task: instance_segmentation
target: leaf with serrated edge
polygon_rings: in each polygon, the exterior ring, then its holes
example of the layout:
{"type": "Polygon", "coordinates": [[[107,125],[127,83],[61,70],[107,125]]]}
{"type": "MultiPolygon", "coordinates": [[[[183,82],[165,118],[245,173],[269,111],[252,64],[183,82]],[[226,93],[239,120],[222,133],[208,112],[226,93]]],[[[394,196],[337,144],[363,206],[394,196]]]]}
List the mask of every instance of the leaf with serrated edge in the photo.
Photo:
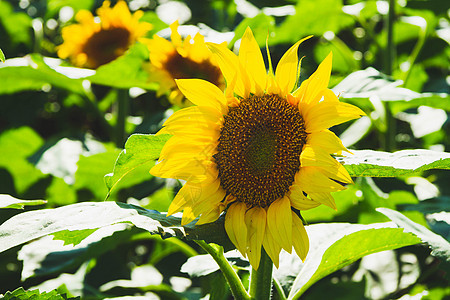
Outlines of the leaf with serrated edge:
{"type": "Polygon", "coordinates": [[[194,240],[204,240],[208,242],[214,242],[223,245],[225,249],[232,249],[233,247],[226,234],[223,225],[223,217],[213,223],[193,227],[192,223],[185,226],[180,225],[181,218],[171,216],[167,218],[165,214],[128,204],[112,202],[84,202],[52,209],[48,209],[25,212],[14,216],[0,225],[0,252],[37,238],[65,230],[73,231],[75,230],[94,229],[119,223],[132,223],[137,227],[146,230],[152,234],[158,234],[165,238],[174,236],[194,240]]]}
{"type": "Polygon", "coordinates": [[[419,224],[414,222],[402,214],[394,210],[386,208],[377,208],[376,210],[386,216],[390,219],[400,227],[405,229],[405,231],[410,232],[414,234],[419,237],[422,241],[428,244],[432,250],[431,255],[436,256],[446,261],[450,261],[450,243],[441,236],[431,231],[425,227],[419,224]]]}
{"type": "Polygon", "coordinates": [[[167,134],[156,135],[132,134],[128,139],[125,145],[125,149],[120,153],[115,163],[113,173],[105,175],[105,181],[110,194],[123,177],[127,175],[128,173],[145,164],[153,164],[158,157],[165,143],[172,136],[167,134]]]}
{"type": "Polygon", "coordinates": [[[31,206],[42,205],[48,202],[45,200],[23,200],[15,198],[9,195],[4,194],[0,194],[0,209],[6,208],[15,209],[24,209],[25,206],[31,206]]]}
{"type": "Polygon", "coordinates": [[[345,157],[337,157],[337,160],[342,163],[351,176],[356,176],[360,177],[364,176],[375,177],[392,177],[416,174],[422,171],[433,169],[450,169],[450,153],[419,149],[413,150],[404,150],[391,153],[379,151],[365,150],[352,150],[353,155],[349,155],[345,157]]]}

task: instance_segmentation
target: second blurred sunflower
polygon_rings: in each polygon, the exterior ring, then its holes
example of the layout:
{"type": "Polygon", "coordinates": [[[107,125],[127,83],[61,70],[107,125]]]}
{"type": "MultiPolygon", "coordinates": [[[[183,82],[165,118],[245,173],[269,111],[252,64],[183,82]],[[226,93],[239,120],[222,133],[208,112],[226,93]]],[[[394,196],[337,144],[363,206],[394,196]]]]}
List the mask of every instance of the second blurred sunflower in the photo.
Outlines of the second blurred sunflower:
{"type": "Polygon", "coordinates": [[[187,79],[194,78],[207,80],[222,89],[225,87],[225,83],[224,78],[217,63],[205,43],[204,38],[199,32],[194,37],[188,36],[183,40],[178,31],[178,20],[170,25],[171,33],[171,42],[157,35],[150,39],[141,39],[142,42],[148,46],[150,54],[150,63],[149,70],[151,78],[159,83],[160,87],[158,91],[158,96],[167,94],[170,102],[182,107],[191,105],[190,101],[186,99],[177,87],[174,79],[187,79]]]}
{"type": "Polygon", "coordinates": [[[152,27],[150,23],[138,21],[143,16],[143,11],[137,11],[133,14],[131,14],[125,1],[118,1],[116,5],[111,8],[109,1],[104,1],[103,4],[97,11],[98,18],[94,18],[90,11],[85,10],[81,10],[76,14],[76,19],[79,23],[68,26],[62,29],[62,36],[65,42],[58,47],[58,56],[62,58],[69,58],[74,65],[80,67],[86,67],[95,69],[104,64],[111,62],[123,54],[139,38],[145,35],[152,27]]]}

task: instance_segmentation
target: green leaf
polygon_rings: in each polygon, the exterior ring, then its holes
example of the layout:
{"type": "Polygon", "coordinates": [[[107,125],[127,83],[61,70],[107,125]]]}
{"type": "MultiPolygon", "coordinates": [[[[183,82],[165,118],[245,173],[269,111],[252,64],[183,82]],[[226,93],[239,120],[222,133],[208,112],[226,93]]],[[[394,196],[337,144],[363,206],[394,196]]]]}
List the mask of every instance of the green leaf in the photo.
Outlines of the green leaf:
{"type": "Polygon", "coordinates": [[[293,43],[309,35],[321,36],[326,31],[338,32],[343,28],[353,25],[355,21],[351,16],[345,14],[342,9],[342,0],[319,0],[315,1],[298,1],[296,7],[296,14],[287,16],[283,23],[280,24],[277,28],[275,38],[277,43],[293,43]]]}
{"type": "Polygon", "coordinates": [[[90,259],[99,257],[105,253],[129,242],[134,237],[143,233],[143,230],[132,226],[128,224],[121,223],[101,228],[97,230],[93,229],[71,231],[65,231],[61,232],[69,235],[57,233],[53,234],[67,242],[75,241],[71,233],[95,231],[80,243],[74,246],[68,245],[64,245],[58,240],[52,239],[51,235],[40,238],[32,241],[23,246],[16,256],[23,262],[22,275],[22,281],[31,277],[44,276],[66,272],[77,268],[90,259]]]}
{"type": "Polygon", "coordinates": [[[273,32],[275,27],[275,20],[273,16],[269,16],[263,13],[261,13],[256,16],[252,18],[245,18],[234,30],[234,38],[230,41],[229,45],[234,45],[235,42],[242,37],[247,27],[251,28],[257,42],[260,47],[264,47],[266,42],[268,32],[273,32]]]}
{"type": "Polygon", "coordinates": [[[2,50],[1,49],[0,47],[0,60],[1,62],[5,62],[5,56],[2,50]]]}
{"type": "Polygon", "coordinates": [[[113,149],[109,149],[105,152],[87,156],[81,156],[77,164],[78,168],[75,174],[75,182],[74,186],[77,190],[84,189],[91,191],[95,200],[104,200],[108,190],[105,185],[104,176],[109,173],[118,155],[120,150],[115,148],[113,149]]]}
{"type": "Polygon", "coordinates": [[[222,218],[213,223],[197,226],[192,223],[181,227],[181,218],[173,217],[168,217],[164,214],[128,204],[112,202],[83,202],[52,209],[46,209],[22,213],[14,216],[0,225],[0,252],[37,238],[65,230],[73,231],[78,230],[95,229],[119,223],[132,223],[137,227],[146,230],[152,234],[158,234],[165,238],[175,236],[192,240],[199,239],[220,244],[229,249],[233,247],[225,232],[222,218]]]}
{"type": "Polygon", "coordinates": [[[141,166],[148,166],[149,169],[158,157],[164,145],[171,136],[166,134],[162,135],[154,135],[134,134],[126,141],[125,148],[119,155],[117,159],[112,173],[105,176],[105,181],[110,194],[111,192],[124,177],[130,172],[141,166]]]}
{"type": "Polygon", "coordinates": [[[309,253],[294,282],[290,293],[288,299],[297,299],[313,284],[319,280],[364,256],[374,253],[386,250],[390,250],[420,243],[420,239],[413,235],[398,228],[389,228],[391,223],[382,223],[367,225],[337,223],[333,224],[320,224],[307,226],[308,235],[311,240],[309,253]]]}
{"type": "Polygon", "coordinates": [[[78,297],[72,297],[68,298],[65,294],[60,294],[55,290],[48,292],[42,292],[42,293],[38,290],[25,290],[21,287],[11,292],[7,291],[2,299],[7,300],[26,300],[30,299],[37,300],[64,300],[81,299],[78,297]]]}
{"type": "Polygon", "coordinates": [[[25,57],[6,60],[5,65],[0,65],[0,78],[2,78],[2,83],[0,86],[0,94],[11,94],[23,91],[32,90],[48,90],[52,86],[72,92],[84,95],[85,91],[82,84],[82,79],[78,78],[70,78],[63,74],[58,72],[53,68],[49,66],[46,62],[52,62],[57,64],[61,62],[60,60],[49,58],[45,58],[37,54],[32,54],[25,57]]]}
{"type": "Polygon", "coordinates": [[[28,161],[28,157],[35,153],[41,146],[43,142],[42,138],[34,131],[28,127],[21,127],[16,129],[12,129],[4,132],[0,135],[0,168],[6,169],[12,177],[14,184],[14,190],[19,194],[23,193],[34,183],[45,176],[42,172],[35,168],[33,164],[28,161]]]}
{"type": "Polygon", "coordinates": [[[416,174],[423,171],[433,169],[450,169],[450,153],[419,149],[413,150],[404,150],[391,153],[379,151],[365,150],[351,150],[355,154],[344,157],[336,157],[342,163],[351,176],[386,177],[394,177],[406,175],[416,174]]]}
{"type": "Polygon", "coordinates": [[[31,206],[42,205],[47,203],[47,201],[43,200],[23,200],[15,198],[9,195],[4,194],[0,194],[0,209],[4,208],[17,209],[24,209],[25,206],[31,206]]]}
{"type": "Polygon", "coordinates": [[[432,250],[431,255],[436,256],[446,261],[450,261],[450,243],[441,236],[431,231],[425,227],[412,221],[408,218],[402,214],[394,210],[386,208],[379,208],[376,210],[385,215],[389,218],[400,227],[405,229],[406,232],[410,232],[414,234],[420,238],[424,242],[428,244],[432,250]]]}
{"type": "Polygon", "coordinates": [[[93,229],[75,230],[72,231],[66,230],[65,230],[57,232],[53,234],[54,238],[54,240],[60,240],[64,241],[64,245],[68,245],[73,244],[74,246],[79,244],[82,241],[93,233],[99,229],[97,228],[93,229]]]}
{"type": "Polygon", "coordinates": [[[95,74],[87,78],[87,79],[96,84],[125,89],[134,87],[138,87],[149,90],[155,90],[158,86],[149,80],[149,72],[143,69],[144,61],[148,60],[148,51],[145,45],[138,43],[129,49],[127,53],[113,61],[98,68],[95,74]]]}

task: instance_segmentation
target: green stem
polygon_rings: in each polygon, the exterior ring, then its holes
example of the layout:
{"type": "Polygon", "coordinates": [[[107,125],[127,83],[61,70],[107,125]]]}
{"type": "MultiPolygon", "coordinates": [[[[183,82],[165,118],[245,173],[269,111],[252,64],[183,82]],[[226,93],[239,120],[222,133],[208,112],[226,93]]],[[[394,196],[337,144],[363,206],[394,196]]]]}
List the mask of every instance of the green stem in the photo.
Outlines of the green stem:
{"type": "Polygon", "coordinates": [[[274,287],[276,290],[278,294],[280,299],[282,300],[286,300],[287,299],[283,289],[279,281],[274,277],[273,280],[274,287]]]}
{"type": "MultiPolygon", "coordinates": [[[[395,55],[395,47],[393,39],[393,27],[395,19],[395,0],[389,0],[389,9],[387,19],[387,45],[385,53],[385,70],[384,70],[387,75],[392,75],[393,69],[393,62],[395,55]]],[[[385,101],[384,104],[386,120],[386,126],[387,128],[385,136],[385,143],[384,147],[386,151],[393,151],[395,148],[395,135],[396,131],[395,124],[395,120],[392,114],[390,107],[389,102],[385,101]]]]}
{"type": "Polygon", "coordinates": [[[110,123],[105,119],[105,115],[104,114],[99,108],[97,104],[97,101],[92,93],[86,90],[86,94],[80,95],[86,105],[87,111],[94,113],[97,119],[100,123],[100,125],[109,137],[111,137],[114,130],[110,123]]]}
{"type": "Polygon", "coordinates": [[[223,274],[227,281],[233,295],[235,299],[250,299],[250,298],[245,289],[239,277],[236,272],[226,259],[223,252],[223,248],[220,246],[212,244],[209,244],[202,240],[197,240],[196,243],[203,248],[206,252],[212,256],[219,266],[223,274]]]}
{"type": "Polygon", "coordinates": [[[409,67],[405,74],[404,73],[403,82],[403,86],[406,87],[408,81],[411,73],[411,71],[417,58],[425,43],[427,36],[427,28],[421,28],[421,30],[419,34],[418,40],[408,60],[409,67]]]}
{"type": "Polygon", "coordinates": [[[119,89],[117,93],[117,118],[115,132],[115,142],[117,147],[123,148],[126,138],[126,128],[125,130],[126,123],[126,119],[128,115],[129,107],[129,98],[127,89],[119,89]]]}
{"type": "Polygon", "coordinates": [[[263,300],[270,299],[272,286],[272,275],[273,263],[270,258],[267,254],[263,248],[262,250],[261,257],[259,266],[257,271],[252,268],[251,272],[250,285],[249,292],[251,299],[259,300],[263,300]]]}

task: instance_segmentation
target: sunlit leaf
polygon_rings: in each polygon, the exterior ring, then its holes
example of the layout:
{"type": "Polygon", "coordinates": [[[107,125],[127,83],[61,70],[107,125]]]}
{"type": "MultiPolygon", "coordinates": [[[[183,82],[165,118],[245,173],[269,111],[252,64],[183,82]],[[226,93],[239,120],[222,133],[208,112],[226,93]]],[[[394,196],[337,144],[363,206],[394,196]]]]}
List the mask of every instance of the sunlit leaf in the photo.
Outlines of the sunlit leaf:
{"type": "Polygon", "coordinates": [[[405,233],[402,229],[396,228],[390,228],[392,223],[382,223],[367,225],[337,223],[335,224],[322,224],[307,226],[308,234],[311,240],[309,253],[294,282],[290,293],[288,299],[297,299],[313,284],[319,280],[364,256],[372,253],[399,248],[420,243],[420,239],[409,233],[405,233]]]}
{"type": "Polygon", "coordinates": [[[46,300],[73,300],[80,299],[80,297],[69,297],[65,294],[60,294],[55,290],[48,292],[41,292],[37,289],[31,290],[25,290],[21,287],[11,292],[10,291],[6,292],[2,299],[7,300],[19,300],[17,299],[23,300],[27,299],[46,300]]]}
{"type": "Polygon", "coordinates": [[[5,56],[2,50],[1,49],[0,47],[0,61],[3,62],[5,61],[5,56]]]}
{"type": "Polygon", "coordinates": [[[127,53],[113,61],[98,68],[93,76],[87,77],[91,82],[96,84],[125,89],[135,87],[139,87],[144,89],[155,90],[158,86],[149,80],[149,72],[144,69],[144,63],[148,58],[148,52],[145,46],[141,44],[137,44],[130,48],[127,53]]]}
{"type": "Polygon", "coordinates": [[[314,35],[319,36],[327,31],[338,32],[343,28],[350,26],[354,23],[354,19],[350,16],[345,14],[342,9],[343,5],[342,0],[319,0],[315,1],[298,1],[296,7],[296,14],[285,17],[287,18],[277,27],[275,38],[276,42],[293,43],[309,35],[314,35]]]}
{"type": "Polygon", "coordinates": [[[154,135],[134,134],[126,141],[125,148],[119,155],[117,159],[112,173],[105,176],[105,181],[110,194],[113,189],[114,189],[120,180],[130,172],[141,166],[148,166],[149,170],[151,166],[159,156],[160,153],[165,143],[170,137],[170,135],[154,135]]]}
{"type": "Polygon", "coordinates": [[[379,151],[367,150],[351,150],[355,154],[344,157],[337,157],[337,160],[341,162],[347,170],[351,176],[389,177],[393,177],[405,175],[416,174],[422,171],[433,169],[450,169],[450,153],[419,149],[413,150],[404,150],[391,153],[379,151]]]}
{"type": "Polygon", "coordinates": [[[31,277],[44,276],[71,270],[79,266],[87,260],[98,257],[107,252],[117,248],[121,244],[128,243],[132,237],[142,233],[144,231],[128,224],[120,223],[98,229],[90,229],[70,231],[66,230],[42,237],[32,241],[23,246],[18,253],[18,259],[23,262],[22,275],[22,281],[31,277]],[[64,241],[64,246],[61,241],[64,241]]]}
{"type": "Polygon", "coordinates": [[[64,245],[71,245],[69,244],[77,245],[87,237],[97,230],[97,228],[92,229],[76,230],[71,231],[67,230],[60,231],[53,234],[55,240],[60,240],[64,241],[64,245]]]}
{"type": "Polygon", "coordinates": [[[425,227],[421,225],[414,222],[400,213],[394,210],[386,208],[378,208],[377,210],[385,215],[389,218],[400,227],[405,229],[407,232],[411,232],[420,238],[424,242],[428,244],[432,250],[431,254],[440,258],[447,261],[450,261],[450,243],[441,236],[431,231],[425,227]]]}
{"type": "Polygon", "coordinates": [[[223,227],[223,217],[213,223],[197,226],[190,225],[184,226],[180,226],[181,218],[175,217],[168,217],[164,214],[128,204],[112,202],[84,202],[51,209],[47,209],[27,212],[19,214],[9,219],[0,226],[0,252],[4,251],[10,248],[40,237],[66,230],[72,231],[77,230],[95,229],[119,223],[132,223],[137,227],[146,230],[152,234],[158,234],[165,238],[175,236],[188,239],[199,239],[220,244],[229,249],[232,247],[223,227]]]}
{"type": "Polygon", "coordinates": [[[4,194],[0,194],[0,209],[5,208],[20,209],[24,209],[25,206],[31,206],[42,205],[48,202],[44,200],[23,200],[15,198],[9,195],[4,194]]]}
{"type": "Polygon", "coordinates": [[[28,157],[35,153],[41,146],[43,144],[43,140],[35,131],[28,127],[20,127],[20,128],[4,131],[0,136],[0,168],[5,169],[10,175],[13,182],[13,189],[20,194],[23,192],[37,181],[45,177],[43,173],[34,167],[34,165],[28,161],[28,157]]]}
{"type": "Polygon", "coordinates": [[[76,78],[70,78],[58,72],[47,64],[44,57],[43,57],[38,54],[32,54],[22,58],[10,59],[6,60],[4,64],[0,65],[0,78],[2,78],[2,83],[0,86],[0,94],[11,94],[23,91],[36,90],[49,90],[52,86],[83,95],[85,91],[82,85],[82,79],[76,78]]]}

